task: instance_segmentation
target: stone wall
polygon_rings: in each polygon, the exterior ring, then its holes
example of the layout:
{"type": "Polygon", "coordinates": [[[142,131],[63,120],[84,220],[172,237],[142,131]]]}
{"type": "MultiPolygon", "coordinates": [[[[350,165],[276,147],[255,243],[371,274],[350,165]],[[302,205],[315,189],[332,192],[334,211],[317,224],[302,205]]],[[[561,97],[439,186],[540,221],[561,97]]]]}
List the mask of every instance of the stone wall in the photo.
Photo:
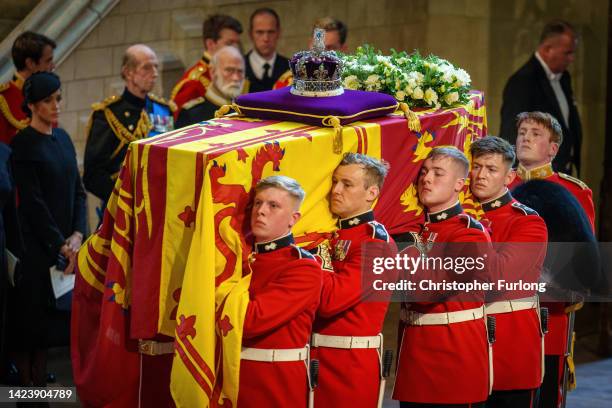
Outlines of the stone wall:
{"type": "MultiPolygon", "coordinates": [[[[502,91],[507,78],[528,59],[537,44],[540,31],[546,21],[555,17],[563,17],[576,24],[582,35],[576,60],[572,67],[575,94],[584,125],[583,157],[585,162],[583,176],[597,194],[601,172],[604,136],[608,14],[608,2],[604,0],[582,2],[571,0],[526,1],[522,0],[497,1],[493,0],[286,0],[281,1],[189,0],[122,0],[58,68],[64,84],[65,104],[61,123],[72,136],[81,159],[85,144],[85,129],[92,103],[114,93],[120,93],[123,85],[119,75],[122,53],[128,45],[138,42],[147,43],[157,52],[164,65],[157,92],[167,97],[183,69],[193,64],[202,53],[201,24],[204,17],[213,12],[228,13],[239,19],[247,30],[249,14],[257,7],[266,6],[275,8],[280,15],[283,32],[278,51],[288,56],[307,45],[312,23],[318,17],[331,14],[349,24],[349,49],[366,42],[386,51],[390,48],[410,51],[417,48],[424,54],[433,53],[448,59],[471,73],[474,87],[486,93],[490,134],[498,134],[502,91]]],[[[246,32],[242,37],[246,51],[251,47],[246,32]]]]}

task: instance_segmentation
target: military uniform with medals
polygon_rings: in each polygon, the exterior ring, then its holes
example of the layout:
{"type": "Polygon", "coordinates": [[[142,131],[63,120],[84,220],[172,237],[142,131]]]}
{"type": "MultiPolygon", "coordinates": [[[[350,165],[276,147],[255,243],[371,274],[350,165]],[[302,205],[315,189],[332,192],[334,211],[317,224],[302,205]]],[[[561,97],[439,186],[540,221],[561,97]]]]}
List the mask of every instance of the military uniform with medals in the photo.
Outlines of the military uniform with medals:
{"type": "Polygon", "coordinates": [[[83,179],[86,189],[106,203],[111,194],[130,141],[131,142],[163,133],[174,129],[172,113],[175,105],[149,93],[144,100],[130,93],[126,88],[121,97],[111,96],[100,103],[92,104],[93,111],[90,121],[87,141],[85,150],[83,179]]]}
{"type": "MultiPolygon", "coordinates": [[[[470,293],[469,298],[461,301],[448,301],[447,291],[432,291],[446,301],[424,301],[403,303],[401,312],[399,353],[393,399],[402,401],[403,406],[419,406],[433,404],[462,404],[473,407],[487,399],[492,383],[491,357],[484,312],[484,293],[470,293]]],[[[414,247],[420,251],[428,251],[426,255],[439,257],[454,256],[482,256],[490,250],[490,236],[481,224],[463,212],[462,206],[458,203],[443,211],[426,214],[426,221],[419,231],[410,231],[403,236],[396,236],[396,241],[414,239],[414,247]],[[471,246],[473,251],[467,251],[471,246]]],[[[452,271],[446,271],[450,278],[455,280],[468,279],[468,274],[459,275],[452,271]]],[[[427,275],[428,271],[416,271],[414,276],[418,279],[427,275]]],[[[489,280],[485,273],[478,280],[489,280]]]]}
{"type": "Polygon", "coordinates": [[[365,257],[363,244],[385,244],[382,256],[395,256],[394,245],[384,226],[374,220],[374,212],[370,211],[339,221],[339,228],[331,241],[331,252],[333,271],[323,273],[323,282],[321,302],[314,325],[312,339],[313,357],[320,360],[319,384],[315,392],[315,406],[332,407],[372,408],[377,405],[381,380],[382,328],[388,305],[388,297],[383,301],[372,301],[372,297],[380,298],[381,294],[370,289],[363,291],[362,286],[362,261],[365,257]]]}

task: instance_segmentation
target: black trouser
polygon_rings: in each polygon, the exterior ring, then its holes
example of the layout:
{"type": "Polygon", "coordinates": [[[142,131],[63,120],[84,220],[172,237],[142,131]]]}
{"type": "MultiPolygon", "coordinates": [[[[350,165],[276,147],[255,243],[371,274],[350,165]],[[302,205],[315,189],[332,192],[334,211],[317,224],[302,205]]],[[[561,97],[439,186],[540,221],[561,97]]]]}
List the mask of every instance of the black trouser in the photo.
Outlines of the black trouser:
{"type": "Polygon", "coordinates": [[[543,382],[540,388],[540,392],[538,408],[557,408],[560,402],[560,388],[563,380],[560,376],[559,372],[560,356],[556,355],[545,355],[545,373],[543,382]]]}
{"type": "Polygon", "coordinates": [[[485,408],[485,402],[472,403],[462,404],[444,404],[422,403],[416,403],[400,401],[400,408],[485,408]]]}
{"type": "Polygon", "coordinates": [[[537,399],[539,389],[531,389],[527,390],[519,390],[497,391],[493,391],[487,400],[486,404],[486,408],[533,408],[537,406],[538,397],[537,399]]]}

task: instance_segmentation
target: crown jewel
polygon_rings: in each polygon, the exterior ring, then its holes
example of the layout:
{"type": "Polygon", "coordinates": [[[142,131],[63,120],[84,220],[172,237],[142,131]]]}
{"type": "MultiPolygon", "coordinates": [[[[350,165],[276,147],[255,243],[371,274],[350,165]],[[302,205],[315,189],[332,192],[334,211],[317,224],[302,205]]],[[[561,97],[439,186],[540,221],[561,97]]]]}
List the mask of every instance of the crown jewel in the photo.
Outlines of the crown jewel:
{"type": "Polygon", "coordinates": [[[325,34],[325,30],[316,27],[313,34],[313,46],[311,50],[298,52],[290,59],[290,65],[293,75],[293,83],[291,89],[292,94],[311,97],[330,96],[341,95],[344,91],[341,76],[343,65],[342,60],[338,57],[334,51],[326,51],[324,42],[325,34]]]}

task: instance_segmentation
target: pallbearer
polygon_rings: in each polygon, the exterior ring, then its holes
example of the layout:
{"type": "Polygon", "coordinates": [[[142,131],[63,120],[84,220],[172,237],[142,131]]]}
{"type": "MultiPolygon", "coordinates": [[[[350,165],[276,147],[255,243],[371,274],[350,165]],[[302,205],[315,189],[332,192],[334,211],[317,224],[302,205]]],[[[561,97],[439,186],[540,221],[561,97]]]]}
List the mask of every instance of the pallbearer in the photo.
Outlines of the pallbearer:
{"type": "MultiPolygon", "coordinates": [[[[516,175],[511,168],[515,158],[514,149],[507,141],[498,137],[490,136],[475,141],[471,146],[472,164],[470,189],[479,200],[485,213],[482,222],[490,227],[495,257],[489,260],[494,281],[501,278],[508,282],[538,282],[546,252],[547,230],[544,220],[532,209],[520,203],[513,198],[507,187],[516,175]]],[[[487,407],[532,407],[536,400],[536,392],[543,379],[543,334],[540,327],[538,301],[535,292],[527,293],[512,291],[496,294],[495,299],[487,299],[486,313],[496,317],[496,340],[493,346],[494,366],[493,392],[487,402],[487,407]]]]}
{"type": "Polygon", "coordinates": [[[311,254],[295,245],[291,230],[301,216],[299,209],[306,193],[295,180],[282,176],[270,176],[257,183],[251,218],[251,227],[255,239],[254,250],[249,259],[251,278],[249,290],[249,301],[244,322],[238,403],[239,408],[258,407],[282,408],[307,406],[309,389],[308,374],[309,349],[308,345],[315,313],[320,300],[321,284],[321,269],[311,254]]]}
{"type": "MultiPolygon", "coordinates": [[[[330,407],[373,408],[377,406],[380,390],[383,340],[381,332],[389,301],[372,301],[373,292],[362,287],[362,266],[365,244],[392,242],[384,226],[375,221],[372,206],[380,193],[388,168],[386,163],[362,154],[347,152],[333,174],[330,201],[331,212],[338,217],[338,229],[331,242],[333,272],[324,272],[321,300],[312,338],[313,353],[320,362],[319,385],[315,393],[315,407],[330,407]]],[[[395,254],[386,252],[387,257],[395,254]]]]}
{"type": "MultiPolygon", "coordinates": [[[[482,407],[489,394],[492,383],[492,376],[489,347],[484,309],[484,294],[475,293],[460,301],[447,301],[453,299],[452,294],[441,291],[433,301],[403,303],[400,330],[400,352],[394,389],[393,398],[400,401],[400,407],[429,407],[437,405],[459,407],[482,407]]],[[[426,221],[419,231],[409,231],[401,237],[402,241],[413,241],[414,246],[427,256],[477,257],[485,255],[490,249],[490,237],[482,225],[464,212],[458,200],[468,174],[469,164],[464,154],[455,148],[445,147],[433,149],[423,164],[418,177],[418,196],[426,211],[426,221]]],[[[427,279],[433,271],[417,270],[414,276],[427,279]]],[[[458,275],[451,269],[446,279],[458,280],[469,274],[458,275]]],[[[403,244],[396,235],[398,245],[403,244]]]]}

